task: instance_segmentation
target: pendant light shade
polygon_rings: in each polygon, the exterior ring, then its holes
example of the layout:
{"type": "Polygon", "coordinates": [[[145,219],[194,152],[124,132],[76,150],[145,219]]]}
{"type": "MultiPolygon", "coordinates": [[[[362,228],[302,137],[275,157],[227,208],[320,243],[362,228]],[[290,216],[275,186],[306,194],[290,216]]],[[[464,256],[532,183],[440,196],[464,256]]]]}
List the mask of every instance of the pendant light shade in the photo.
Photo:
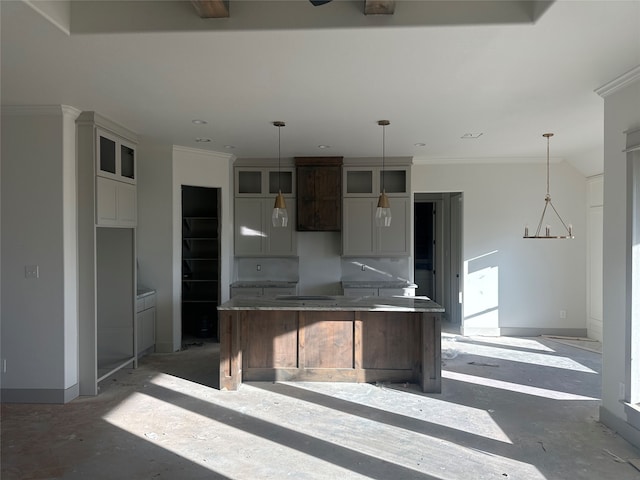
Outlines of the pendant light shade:
{"type": "Polygon", "coordinates": [[[381,184],[381,192],[379,197],[375,215],[375,223],[377,227],[390,227],[392,216],[388,198],[386,194],[384,185],[385,179],[385,127],[391,123],[387,120],[380,120],[377,124],[383,127],[382,144],[382,161],[381,184]]]}
{"type": "Polygon", "coordinates": [[[284,228],[288,226],[288,214],[286,208],[285,200],[280,187],[280,180],[281,174],[280,170],[281,158],[281,137],[280,132],[281,128],[285,126],[285,123],[281,121],[274,121],[272,124],[278,128],[278,193],[276,197],[272,214],[272,226],[277,227],[284,228]]]}
{"type": "Polygon", "coordinates": [[[566,224],[555,208],[551,200],[549,185],[550,184],[549,177],[549,139],[555,134],[551,133],[546,133],[542,135],[547,139],[547,188],[545,198],[545,204],[538,224],[534,234],[530,236],[528,226],[525,226],[524,234],[523,238],[528,239],[574,239],[572,224],[566,224]],[[560,223],[564,229],[561,235],[552,235],[550,224],[545,226],[544,234],[541,234],[542,227],[549,205],[555,214],[560,223]]]}

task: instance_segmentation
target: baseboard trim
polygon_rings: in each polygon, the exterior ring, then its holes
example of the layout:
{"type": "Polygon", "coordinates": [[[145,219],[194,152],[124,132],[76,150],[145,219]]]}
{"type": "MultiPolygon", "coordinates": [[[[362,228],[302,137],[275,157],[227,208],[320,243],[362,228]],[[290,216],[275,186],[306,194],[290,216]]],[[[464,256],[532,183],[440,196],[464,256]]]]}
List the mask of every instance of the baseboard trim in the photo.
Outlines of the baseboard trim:
{"type": "Polygon", "coordinates": [[[599,418],[600,422],[618,434],[636,447],[640,449],[640,431],[622,419],[616,416],[603,406],[600,406],[599,411],[599,418]]]}
{"type": "Polygon", "coordinates": [[[0,395],[0,401],[3,403],[24,403],[47,404],[63,404],[71,401],[79,396],[79,384],[76,384],[66,389],[18,389],[2,388],[0,395]]]}
{"type": "Polygon", "coordinates": [[[502,327],[500,330],[500,336],[535,337],[545,335],[551,335],[586,338],[587,334],[587,328],[531,328],[509,327],[502,327]]]}
{"type": "Polygon", "coordinates": [[[173,353],[174,351],[173,347],[173,343],[169,342],[160,342],[155,344],[155,352],[158,353],[173,353]]]}

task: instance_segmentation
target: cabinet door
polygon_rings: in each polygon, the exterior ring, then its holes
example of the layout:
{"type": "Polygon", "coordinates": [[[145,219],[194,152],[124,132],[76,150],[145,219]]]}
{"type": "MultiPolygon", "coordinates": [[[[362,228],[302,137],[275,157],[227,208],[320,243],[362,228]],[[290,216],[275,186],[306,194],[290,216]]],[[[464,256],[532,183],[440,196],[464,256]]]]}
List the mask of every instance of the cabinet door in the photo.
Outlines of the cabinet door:
{"type": "Polygon", "coordinates": [[[101,177],[96,177],[96,224],[102,226],[116,226],[118,221],[118,203],[117,199],[118,195],[118,182],[113,180],[101,177]]]}
{"type": "Polygon", "coordinates": [[[234,232],[235,256],[253,256],[263,254],[264,238],[270,233],[265,229],[264,220],[264,203],[262,199],[254,198],[235,198],[234,204],[235,206],[234,232]]]}
{"type": "Polygon", "coordinates": [[[374,184],[374,167],[346,167],[343,169],[344,177],[344,196],[370,196],[377,193],[377,184],[374,184]]]}
{"type": "Polygon", "coordinates": [[[263,195],[264,179],[265,172],[263,169],[251,168],[235,168],[235,196],[259,196],[263,195]]]}
{"type": "Polygon", "coordinates": [[[119,174],[118,161],[118,138],[112,134],[98,129],[96,135],[96,159],[97,163],[96,168],[97,175],[98,175],[113,179],[117,178],[119,174]]]}
{"type": "Polygon", "coordinates": [[[155,345],[155,318],[156,310],[154,306],[142,312],[143,317],[142,328],[142,343],[143,351],[155,345]]]}
{"type": "Polygon", "coordinates": [[[136,173],[137,163],[135,146],[124,141],[120,141],[119,146],[119,163],[120,171],[118,180],[128,183],[136,184],[136,173]]]}
{"type": "Polygon", "coordinates": [[[376,250],[378,255],[400,256],[408,256],[410,252],[410,198],[406,197],[390,197],[389,199],[392,216],[391,227],[376,228],[377,232],[377,246],[376,250]]]}
{"type": "Polygon", "coordinates": [[[344,200],[343,223],[343,256],[364,256],[374,254],[374,213],[377,203],[377,199],[367,198],[348,198],[344,200]]]}
{"type": "Polygon", "coordinates": [[[295,201],[291,200],[286,201],[286,207],[289,220],[288,226],[284,228],[272,226],[271,217],[274,204],[274,199],[268,198],[263,201],[263,209],[264,222],[267,226],[267,235],[264,239],[264,254],[268,256],[295,256],[297,251],[296,231],[294,222],[296,217],[296,208],[295,201]]]}
{"type": "Polygon", "coordinates": [[[239,296],[263,296],[263,289],[256,287],[231,287],[230,294],[231,298],[239,296]]]}
{"type": "Polygon", "coordinates": [[[101,177],[96,177],[96,224],[102,226],[113,226],[132,227],[136,226],[137,220],[136,191],[135,185],[127,184],[117,181],[101,177]]]}
{"type": "Polygon", "coordinates": [[[115,182],[117,191],[117,223],[119,226],[132,227],[136,226],[137,222],[137,214],[136,191],[135,185],[119,182],[115,182]]]}

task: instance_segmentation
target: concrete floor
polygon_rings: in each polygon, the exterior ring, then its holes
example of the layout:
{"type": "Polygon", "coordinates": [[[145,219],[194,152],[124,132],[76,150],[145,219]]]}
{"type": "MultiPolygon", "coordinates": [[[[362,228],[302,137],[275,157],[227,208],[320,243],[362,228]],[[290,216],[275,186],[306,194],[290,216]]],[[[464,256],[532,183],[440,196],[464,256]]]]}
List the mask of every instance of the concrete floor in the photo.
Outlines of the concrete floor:
{"type": "Polygon", "coordinates": [[[218,344],[191,344],[183,352],[145,356],[137,370],[124,370],[103,381],[99,397],[82,397],[66,405],[2,405],[1,479],[286,479],[491,479],[640,479],[640,473],[626,460],[640,458],[639,451],[598,422],[601,356],[595,352],[543,338],[470,338],[443,333],[443,393],[423,394],[413,385],[310,383],[246,383],[236,392],[220,392],[216,387],[218,344]]]}

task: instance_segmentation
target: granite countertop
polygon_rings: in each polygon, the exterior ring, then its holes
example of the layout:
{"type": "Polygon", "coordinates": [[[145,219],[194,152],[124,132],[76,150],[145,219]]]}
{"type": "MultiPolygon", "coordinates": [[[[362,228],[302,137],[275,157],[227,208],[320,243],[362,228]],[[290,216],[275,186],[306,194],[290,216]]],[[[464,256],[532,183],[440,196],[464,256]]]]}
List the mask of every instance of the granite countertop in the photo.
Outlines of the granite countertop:
{"type": "Polygon", "coordinates": [[[140,298],[148,296],[153,294],[156,293],[154,289],[149,288],[145,287],[138,287],[136,292],[137,298],[140,298]]]}
{"type": "Polygon", "coordinates": [[[298,281],[280,281],[258,280],[246,280],[244,281],[237,281],[231,284],[230,287],[251,288],[280,288],[295,287],[298,283],[298,281]]]}
{"type": "Polygon", "coordinates": [[[393,296],[389,297],[369,296],[362,297],[297,295],[285,296],[271,297],[239,297],[233,298],[219,306],[218,310],[276,310],[341,311],[391,311],[443,313],[444,308],[426,297],[393,296]]]}
{"type": "Polygon", "coordinates": [[[343,288],[417,288],[417,285],[403,280],[384,281],[366,280],[343,280],[341,281],[343,288]]]}

